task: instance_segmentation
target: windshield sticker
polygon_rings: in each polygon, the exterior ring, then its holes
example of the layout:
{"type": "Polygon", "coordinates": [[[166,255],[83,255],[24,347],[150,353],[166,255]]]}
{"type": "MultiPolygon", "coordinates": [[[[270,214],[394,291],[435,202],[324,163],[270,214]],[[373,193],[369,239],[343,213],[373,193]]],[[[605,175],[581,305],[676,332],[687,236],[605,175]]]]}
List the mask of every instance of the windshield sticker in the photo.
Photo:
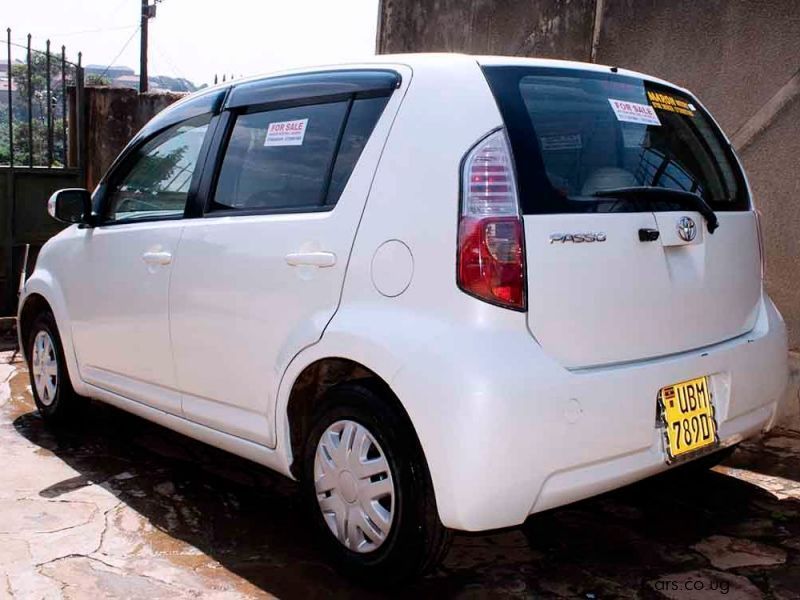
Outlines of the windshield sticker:
{"type": "Polygon", "coordinates": [[[278,122],[273,122],[268,125],[264,146],[299,146],[303,144],[308,118],[304,119],[278,122]]]}
{"type": "Polygon", "coordinates": [[[696,108],[693,104],[669,95],[648,90],[647,95],[650,102],[654,108],[665,111],[677,113],[685,116],[694,117],[696,108]]]}
{"type": "Polygon", "coordinates": [[[540,136],[542,151],[576,150],[583,147],[580,133],[574,134],[540,136]]]}
{"type": "Polygon", "coordinates": [[[662,125],[652,107],[648,105],[608,98],[617,119],[622,122],[628,122],[649,125],[662,125]]]}

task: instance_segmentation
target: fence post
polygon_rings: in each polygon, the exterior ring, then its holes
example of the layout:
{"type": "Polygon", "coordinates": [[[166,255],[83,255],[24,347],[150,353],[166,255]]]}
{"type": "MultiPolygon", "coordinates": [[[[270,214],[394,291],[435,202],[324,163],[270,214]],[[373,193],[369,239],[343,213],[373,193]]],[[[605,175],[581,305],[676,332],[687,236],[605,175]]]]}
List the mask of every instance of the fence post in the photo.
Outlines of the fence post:
{"type": "Polygon", "coordinates": [[[61,92],[62,106],[61,116],[62,116],[62,164],[65,168],[68,164],[67,151],[67,97],[66,74],[66,62],[65,45],[62,45],[61,50],[61,80],[62,88],[61,92]]]}
{"type": "Polygon", "coordinates": [[[9,150],[9,156],[10,168],[13,169],[14,163],[13,116],[13,108],[12,104],[13,100],[11,73],[12,69],[11,54],[11,28],[7,28],[7,44],[8,78],[8,90],[7,88],[8,104],[9,150]]]}
{"type": "MultiPolygon", "coordinates": [[[[9,123],[10,166],[7,173],[7,200],[0,198],[0,211],[8,215],[7,222],[0,224],[0,274],[5,273],[5,284],[10,290],[13,276],[12,245],[15,193],[14,158],[12,88],[11,72],[12,68],[11,55],[11,29],[7,28],[8,89],[9,123]],[[7,209],[3,205],[7,203],[7,209]]],[[[0,307],[5,311],[9,302],[9,294],[3,294],[4,289],[0,285],[0,307]]]]}
{"type": "Polygon", "coordinates": [[[28,163],[29,167],[33,167],[33,127],[32,104],[33,85],[32,82],[32,71],[31,34],[27,34],[27,54],[26,58],[27,64],[27,82],[28,92],[27,96],[28,122],[28,163]]]}
{"type": "Polygon", "coordinates": [[[47,125],[47,166],[51,169],[53,162],[53,135],[52,104],[51,81],[51,59],[50,52],[51,44],[49,38],[46,41],[46,95],[47,109],[46,113],[47,125]]]}
{"type": "Polygon", "coordinates": [[[77,142],[77,161],[78,169],[83,173],[84,179],[86,176],[86,114],[85,100],[84,77],[84,70],[82,66],[82,53],[78,52],[78,62],[76,68],[76,108],[75,112],[76,116],[77,142]]]}

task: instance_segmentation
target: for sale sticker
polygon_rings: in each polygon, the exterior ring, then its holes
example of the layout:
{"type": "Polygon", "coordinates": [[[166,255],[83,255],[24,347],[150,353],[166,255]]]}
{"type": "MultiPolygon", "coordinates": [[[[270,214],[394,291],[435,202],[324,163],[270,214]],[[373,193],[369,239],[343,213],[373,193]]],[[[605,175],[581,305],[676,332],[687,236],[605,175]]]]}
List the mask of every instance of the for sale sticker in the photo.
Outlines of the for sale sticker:
{"type": "Polygon", "coordinates": [[[264,146],[302,146],[309,118],[297,120],[276,122],[269,123],[267,131],[264,146]]]}
{"type": "Polygon", "coordinates": [[[651,125],[661,125],[661,124],[654,110],[650,105],[642,104],[609,98],[609,101],[616,116],[619,121],[651,125]]]}

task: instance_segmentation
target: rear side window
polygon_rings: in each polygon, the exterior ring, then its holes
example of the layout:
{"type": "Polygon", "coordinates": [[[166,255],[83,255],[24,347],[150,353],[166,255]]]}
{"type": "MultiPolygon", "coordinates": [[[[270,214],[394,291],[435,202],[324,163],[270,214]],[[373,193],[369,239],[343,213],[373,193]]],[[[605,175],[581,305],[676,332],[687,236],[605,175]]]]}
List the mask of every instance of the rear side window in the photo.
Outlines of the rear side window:
{"type": "Polygon", "coordinates": [[[335,205],[386,103],[387,97],[299,106],[237,115],[223,158],[211,210],[271,211],[288,212],[318,210],[335,205]]]}
{"type": "Polygon", "coordinates": [[[354,99],[332,174],[326,201],[327,205],[335,205],[345,186],[351,174],[360,155],[388,101],[388,97],[354,99]]]}
{"type": "Polygon", "coordinates": [[[238,115],[225,152],[217,185],[213,209],[298,209],[322,206],[327,180],[335,155],[337,142],[345,120],[348,102],[339,102],[319,105],[296,107],[238,115]]]}
{"type": "Polygon", "coordinates": [[[632,77],[608,73],[549,68],[487,67],[485,72],[504,118],[515,157],[522,209],[526,213],[615,212],[676,210],[682,207],[663,197],[654,203],[626,193],[615,199],[609,192],[629,188],[655,187],[699,194],[714,210],[747,210],[749,204],[742,174],[729,146],[708,114],[689,97],[678,90],[632,77]]]}

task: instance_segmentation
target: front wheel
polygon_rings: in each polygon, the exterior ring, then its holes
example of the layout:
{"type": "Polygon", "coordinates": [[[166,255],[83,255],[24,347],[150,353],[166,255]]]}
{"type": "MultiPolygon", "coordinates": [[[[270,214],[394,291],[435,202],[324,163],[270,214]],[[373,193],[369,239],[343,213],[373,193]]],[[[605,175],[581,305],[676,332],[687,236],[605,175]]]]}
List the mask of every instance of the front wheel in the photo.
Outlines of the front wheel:
{"type": "Polygon", "coordinates": [[[306,444],[304,459],[304,494],[325,545],[335,561],[347,574],[367,583],[386,585],[408,579],[431,569],[441,560],[449,544],[450,534],[439,521],[431,481],[420,445],[407,419],[387,399],[388,392],[372,381],[344,383],[329,390],[306,444]]]}
{"type": "Polygon", "coordinates": [[[49,311],[44,311],[34,320],[28,336],[27,356],[33,397],[38,410],[45,420],[52,423],[62,422],[73,416],[82,398],[76,394],[70,382],[60,338],[54,317],[49,311]]]}

